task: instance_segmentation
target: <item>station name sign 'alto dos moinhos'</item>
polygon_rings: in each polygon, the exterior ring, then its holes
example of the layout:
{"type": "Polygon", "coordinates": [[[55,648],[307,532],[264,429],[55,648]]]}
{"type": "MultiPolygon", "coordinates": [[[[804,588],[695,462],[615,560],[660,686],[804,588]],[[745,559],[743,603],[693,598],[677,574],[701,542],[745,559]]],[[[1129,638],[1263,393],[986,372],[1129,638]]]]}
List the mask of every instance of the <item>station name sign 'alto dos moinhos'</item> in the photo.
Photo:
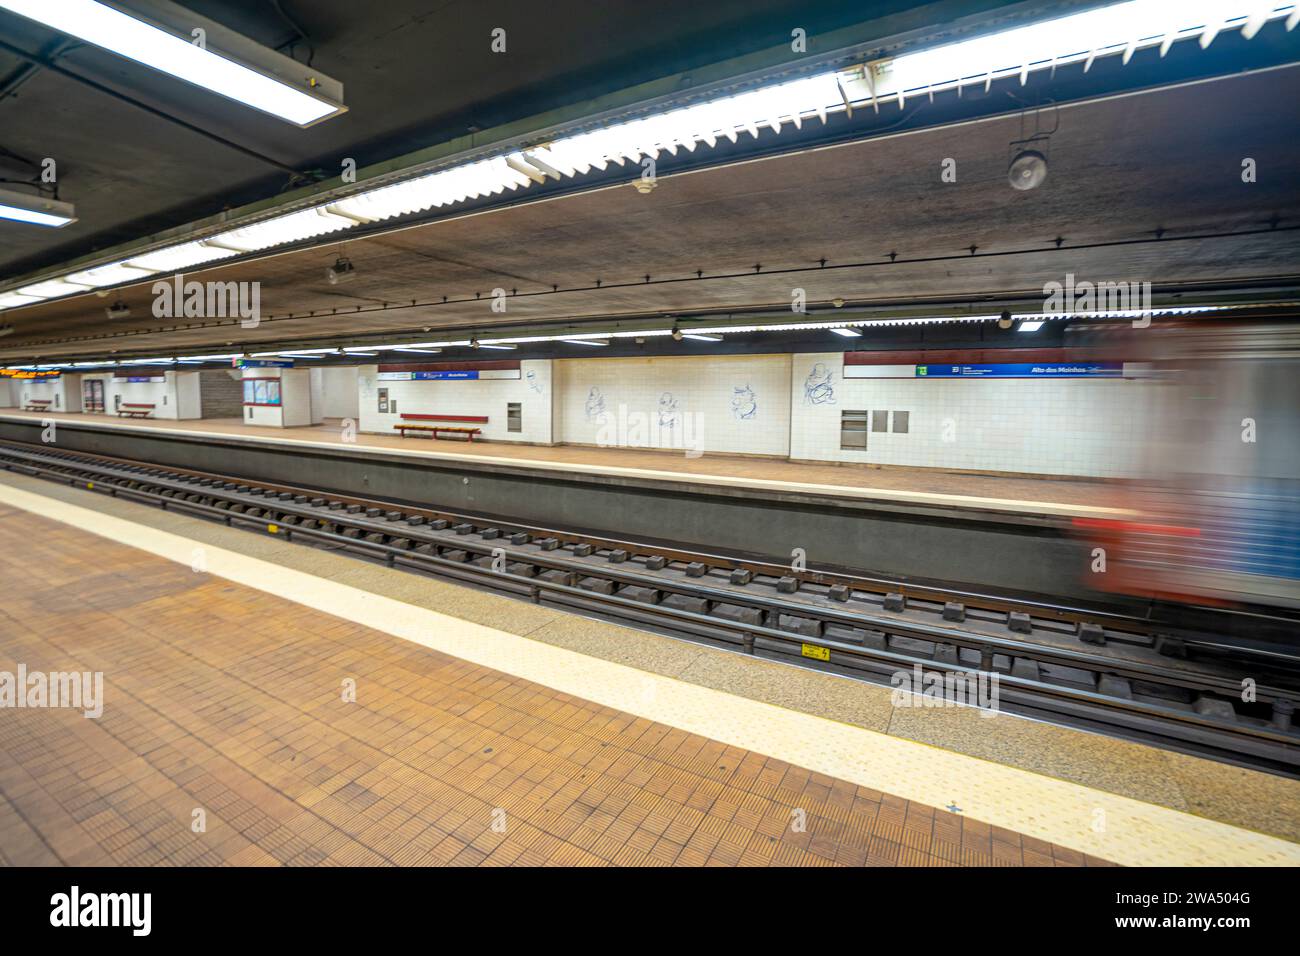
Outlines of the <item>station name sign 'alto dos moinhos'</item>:
{"type": "Polygon", "coordinates": [[[1087,377],[1123,377],[1123,363],[1111,362],[1107,363],[1015,363],[972,365],[916,365],[915,377],[938,378],[1064,378],[1087,377]]]}

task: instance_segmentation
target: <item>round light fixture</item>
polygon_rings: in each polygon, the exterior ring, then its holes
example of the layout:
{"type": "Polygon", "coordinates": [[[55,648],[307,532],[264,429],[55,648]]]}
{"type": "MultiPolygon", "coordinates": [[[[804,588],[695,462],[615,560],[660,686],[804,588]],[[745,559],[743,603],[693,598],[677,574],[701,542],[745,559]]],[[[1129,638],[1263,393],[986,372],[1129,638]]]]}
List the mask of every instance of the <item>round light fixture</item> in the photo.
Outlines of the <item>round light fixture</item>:
{"type": "Polygon", "coordinates": [[[1023,150],[1013,158],[1008,171],[1008,177],[1011,187],[1023,191],[1034,189],[1046,179],[1048,170],[1047,158],[1037,150],[1023,150]]]}

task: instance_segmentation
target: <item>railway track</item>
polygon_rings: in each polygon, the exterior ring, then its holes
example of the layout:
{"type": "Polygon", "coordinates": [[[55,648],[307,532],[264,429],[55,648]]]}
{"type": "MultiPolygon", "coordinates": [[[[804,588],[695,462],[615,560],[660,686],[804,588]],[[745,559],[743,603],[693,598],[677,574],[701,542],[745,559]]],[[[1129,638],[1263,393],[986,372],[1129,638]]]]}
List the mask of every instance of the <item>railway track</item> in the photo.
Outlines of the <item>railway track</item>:
{"type": "Polygon", "coordinates": [[[1300,734],[1291,721],[1300,694],[1300,661],[1276,650],[1240,649],[1231,657],[1198,658],[1197,649],[1223,646],[1215,634],[1173,633],[1135,616],[932,588],[606,538],[268,483],[10,441],[0,441],[0,468],[207,518],[312,545],[342,550],[387,564],[647,628],[888,685],[899,673],[931,682],[995,678],[999,709],[1292,776],[1300,776],[1300,734]]]}

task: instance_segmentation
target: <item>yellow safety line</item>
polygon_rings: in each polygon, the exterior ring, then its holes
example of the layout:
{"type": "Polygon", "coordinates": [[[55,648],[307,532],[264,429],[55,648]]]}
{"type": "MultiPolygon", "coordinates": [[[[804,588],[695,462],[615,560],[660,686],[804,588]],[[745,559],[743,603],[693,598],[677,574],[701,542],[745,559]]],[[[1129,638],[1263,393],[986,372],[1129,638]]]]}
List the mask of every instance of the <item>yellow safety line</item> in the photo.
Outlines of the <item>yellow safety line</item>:
{"type": "Polygon", "coordinates": [[[1205,818],[658,675],[508,633],[145,526],[0,484],[0,502],[189,566],[201,551],[206,572],[450,655],[638,716],[927,805],[942,808],[954,802],[969,817],[1127,865],[1300,865],[1300,845],[1205,818]]]}

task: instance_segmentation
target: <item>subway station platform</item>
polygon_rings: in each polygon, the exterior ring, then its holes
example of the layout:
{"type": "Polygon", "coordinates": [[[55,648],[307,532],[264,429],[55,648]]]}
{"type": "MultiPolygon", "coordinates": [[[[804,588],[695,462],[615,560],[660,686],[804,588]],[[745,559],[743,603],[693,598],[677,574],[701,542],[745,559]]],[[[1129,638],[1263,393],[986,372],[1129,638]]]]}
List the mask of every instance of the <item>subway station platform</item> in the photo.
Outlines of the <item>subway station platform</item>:
{"type": "Polygon", "coordinates": [[[32,412],[4,409],[0,419],[41,420],[99,428],[162,432],[175,435],[222,436],[288,445],[345,447],[356,454],[391,453],[486,466],[526,466],[557,474],[628,477],[774,492],[801,492],[829,499],[850,499],[1039,516],[1100,517],[1127,513],[1116,505],[1121,496],[1118,481],[1034,477],[887,466],[807,462],[706,452],[693,457],[678,451],[454,440],[352,432],[345,442],[342,424],[336,419],[316,426],[275,428],[247,425],[241,419],[159,420],[121,419],[100,414],[32,412]]]}
{"type": "Polygon", "coordinates": [[[988,718],[966,708],[894,708],[887,689],[635,631],[70,488],[6,473],[0,476],[0,558],[10,594],[0,612],[0,667],[104,672],[103,715],[93,720],[71,710],[14,710],[0,726],[0,853],[8,864],[227,863],[231,864],[908,865],[1300,864],[1300,782],[1007,716],[988,718]]]}

